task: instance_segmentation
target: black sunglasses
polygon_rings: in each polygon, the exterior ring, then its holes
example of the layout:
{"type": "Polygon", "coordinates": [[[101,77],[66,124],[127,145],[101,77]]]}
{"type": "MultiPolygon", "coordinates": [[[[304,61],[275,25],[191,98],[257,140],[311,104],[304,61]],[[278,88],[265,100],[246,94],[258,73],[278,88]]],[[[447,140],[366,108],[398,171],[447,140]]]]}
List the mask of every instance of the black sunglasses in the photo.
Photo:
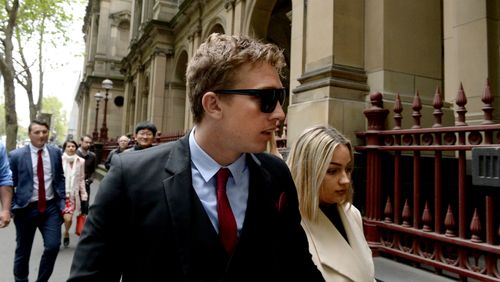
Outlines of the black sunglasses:
{"type": "Polygon", "coordinates": [[[261,112],[266,113],[272,113],[275,109],[278,102],[283,105],[286,96],[287,90],[286,88],[281,88],[277,89],[233,89],[227,90],[225,89],[212,91],[215,93],[220,94],[232,94],[241,95],[256,96],[260,98],[261,104],[261,112]]]}

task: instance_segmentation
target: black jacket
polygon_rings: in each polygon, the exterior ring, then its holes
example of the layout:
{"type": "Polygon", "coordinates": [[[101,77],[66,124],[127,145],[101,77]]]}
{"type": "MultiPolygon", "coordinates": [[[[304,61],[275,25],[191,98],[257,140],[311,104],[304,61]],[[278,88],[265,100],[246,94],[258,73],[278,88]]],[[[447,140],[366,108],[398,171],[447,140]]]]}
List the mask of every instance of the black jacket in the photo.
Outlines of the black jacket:
{"type": "Polygon", "coordinates": [[[287,166],[282,160],[268,154],[247,154],[247,162],[250,172],[249,197],[244,222],[238,243],[232,257],[227,256],[217,234],[192,186],[188,135],[180,140],[143,150],[113,156],[111,168],[102,181],[75,253],[68,282],[91,281],[124,281],[323,281],[321,274],[313,263],[308,248],[307,238],[300,224],[301,219],[299,211],[296,190],[287,166]]]}

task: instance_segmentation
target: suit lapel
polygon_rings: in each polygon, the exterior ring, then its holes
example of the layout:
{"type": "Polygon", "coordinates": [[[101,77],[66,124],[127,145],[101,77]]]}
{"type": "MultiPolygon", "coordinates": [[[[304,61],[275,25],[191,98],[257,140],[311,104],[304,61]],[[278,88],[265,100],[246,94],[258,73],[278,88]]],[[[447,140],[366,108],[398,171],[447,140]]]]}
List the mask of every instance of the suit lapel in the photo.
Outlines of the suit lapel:
{"type": "MultiPolygon", "coordinates": [[[[33,170],[33,166],[31,157],[30,146],[28,145],[24,147],[26,148],[25,149],[21,157],[24,161],[26,164],[27,170],[28,175],[29,173],[29,179],[33,179],[34,177],[33,170]]],[[[21,161],[23,161],[22,159],[21,161]]]]}
{"type": "Polygon", "coordinates": [[[219,241],[216,233],[205,211],[192,186],[191,163],[187,134],[185,138],[175,144],[167,160],[165,167],[168,176],[163,182],[163,188],[166,195],[167,204],[171,218],[174,233],[175,233],[185,276],[188,281],[195,271],[191,268],[198,264],[194,261],[205,261],[208,265],[212,261],[217,260],[222,254],[222,246],[219,241]],[[214,257],[214,252],[220,255],[214,257]],[[210,249],[210,253],[205,251],[210,249]]]}
{"type": "MultiPolygon", "coordinates": [[[[263,224],[268,224],[262,220],[264,220],[273,216],[271,211],[276,207],[272,201],[273,197],[269,194],[271,193],[270,189],[264,189],[271,186],[269,173],[260,166],[260,161],[252,154],[247,154],[247,162],[250,172],[249,195],[247,203],[247,209],[245,215],[245,220],[242,229],[240,240],[244,240],[250,229],[257,227],[261,230],[265,230],[263,224]]],[[[252,231],[252,235],[248,236],[250,240],[254,235],[252,231]]]]}

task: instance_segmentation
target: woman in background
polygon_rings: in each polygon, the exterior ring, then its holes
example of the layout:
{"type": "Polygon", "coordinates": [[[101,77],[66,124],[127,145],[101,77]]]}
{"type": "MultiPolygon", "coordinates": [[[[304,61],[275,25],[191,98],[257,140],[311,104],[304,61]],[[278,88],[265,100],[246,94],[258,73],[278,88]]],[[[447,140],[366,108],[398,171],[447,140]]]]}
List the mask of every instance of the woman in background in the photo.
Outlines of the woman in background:
{"type": "Polygon", "coordinates": [[[76,203],[81,202],[76,198],[81,197],[82,204],[81,205],[81,212],[87,215],[88,209],[88,196],[85,187],[85,174],[84,169],[85,160],[77,155],[76,152],[78,146],[75,140],[68,140],[63,145],[64,152],[62,156],[62,161],[65,178],[65,186],[66,196],[65,207],[63,211],[63,214],[65,230],[63,236],[63,245],[68,248],[69,242],[69,230],[72,224],[73,215],[76,208],[76,203]]]}
{"type": "Polygon", "coordinates": [[[374,266],[371,252],[363,233],[362,218],[358,209],[352,205],[352,196],[351,175],[353,168],[353,154],[351,142],[334,128],[322,126],[316,126],[303,132],[291,149],[287,161],[298,192],[299,206],[302,217],[302,225],[308,238],[310,251],[314,261],[326,281],[374,281],[374,266]]]}

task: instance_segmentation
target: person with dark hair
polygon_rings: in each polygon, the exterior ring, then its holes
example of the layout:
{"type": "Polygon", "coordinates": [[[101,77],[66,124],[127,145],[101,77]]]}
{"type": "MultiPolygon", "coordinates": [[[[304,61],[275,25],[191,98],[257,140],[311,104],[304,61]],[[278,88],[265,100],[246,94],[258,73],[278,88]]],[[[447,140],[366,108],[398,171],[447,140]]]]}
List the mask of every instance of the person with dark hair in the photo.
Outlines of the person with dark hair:
{"type": "Polygon", "coordinates": [[[48,145],[49,127],[44,121],[32,120],[28,128],[28,133],[31,143],[10,152],[9,157],[15,190],[12,205],[12,211],[16,228],[16,246],[14,264],[14,276],[16,282],[28,281],[29,273],[29,263],[34,236],[37,228],[41,231],[44,243],[44,251],[40,262],[37,281],[49,281],[58,254],[61,241],[61,224],[63,223],[62,212],[65,206],[65,178],[62,163],[61,149],[48,145]]]}
{"type": "Polygon", "coordinates": [[[143,121],[143,122],[138,123],[135,128],[135,139],[136,143],[134,147],[127,149],[126,152],[132,151],[136,151],[152,147],[154,142],[157,131],[157,129],[155,125],[151,122],[147,121],[143,121]]]}
{"type": "Polygon", "coordinates": [[[112,158],[115,154],[119,154],[127,150],[130,140],[127,135],[122,135],[122,136],[118,138],[118,148],[114,149],[109,153],[104,165],[108,171],[110,168],[112,158]]]}
{"type": "MultiPolygon", "coordinates": [[[[97,161],[96,154],[90,150],[93,141],[91,135],[85,135],[81,137],[81,143],[79,147],[76,152],[77,155],[85,160],[85,185],[88,197],[90,200],[90,188],[93,181],[93,175],[97,167],[97,161]]],[[[89,203],[87,202],[85,203],[81,202],[82,206],[89,203]]]]}
{"type": "Polygon", "coordinates": [[[214,33],[197,49],[188,65],[186,76],[195,127],[181,139],[144,150],[120,154],[113,157],[111,168],[102,181],[73,258],[69,282],[86,281],[235,281],[324,281],[309,253],[306,235],[300,224],[301,219],[298,207],[297,193],[289,171],[283,160],[264,152],[271,137],[275,133],[277,122],[286,118],[282,106],[287,93],[280,80],[280,73],[285,64],[283,52],[275,45],[262,43],[246,36],[218,34],[214,33]]]}
{"type": "Polygon", "coordinates": [[[64,224],[65,230],[64,229],[63,243],[64,247],[68,247],[70,242],[69,235],[69,230],[72,224],[73,215],[78,203],[85,203],[80,205],[80,209],[81,213],[86,214],[88,213],[88,197],[85,185],[85,160],[77,155],[76,152],[78,146],[75,140],[68,140],[63,145],[64,152],[62,156],[62,161],[65,178],[65,188],[66,196],[65,207],[63,211],[64,224]]]}

